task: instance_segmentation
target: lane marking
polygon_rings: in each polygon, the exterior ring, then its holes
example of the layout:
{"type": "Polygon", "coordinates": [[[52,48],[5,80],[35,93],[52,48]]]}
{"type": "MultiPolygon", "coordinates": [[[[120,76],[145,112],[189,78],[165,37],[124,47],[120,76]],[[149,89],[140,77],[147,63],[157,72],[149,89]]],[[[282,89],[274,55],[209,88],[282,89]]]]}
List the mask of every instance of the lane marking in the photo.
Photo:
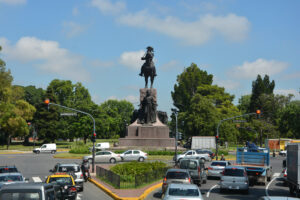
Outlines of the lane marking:
{"type": "Polygon", "coordinates": [[[82,194],[77,194],[77,196],[76,200],[81,200],[82,196],[82,194]]]}
{"type": "Polygon", "coordinates": [[[210,193],[214,188],[218,186],[219,185],[213,185],[215,186],[211,187],[207,194],[207,197],[209,197],[210,193]]]}
{"type": "Polygon", "coordinates": [[[273,177],[279,177],[280,175],[280,173],[274,173],[273,177]]]}
{"type": "Polygon", "coordinates": [[[42,182],[42,179],[41,181],[40,177],[32,177],[33,181],[36,182],[42,182]]]}
{"type": "MultiPolygon", "coordinates": [[[[267,197],[270,197],[268,192],[268,188],[271,184],[273,181],[277,179],[277,177],[274,177],[268,184],[266,187],[265,192],[267,197]]],[[[274,174],[274,176],[275,176],[275,175],[274,174]]]]}

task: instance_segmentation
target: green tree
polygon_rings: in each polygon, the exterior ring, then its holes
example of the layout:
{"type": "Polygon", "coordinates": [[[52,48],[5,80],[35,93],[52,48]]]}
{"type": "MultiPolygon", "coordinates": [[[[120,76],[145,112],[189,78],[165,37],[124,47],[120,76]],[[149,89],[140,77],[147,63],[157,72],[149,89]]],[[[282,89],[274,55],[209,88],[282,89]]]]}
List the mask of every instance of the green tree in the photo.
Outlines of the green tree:
{"type": "Polygon", "coordinates": [[[295,138],[300,138],[300,125],[299,121],[300,117],[300,102],[299,100],[297,101],[293,101],[287,105],[285,109],[282,111],[279,123],[279,129],[282,135],[281,134],[282,137],[295,138]]]}
{"type": "Polygon", "coordinates": [[[239,104],[237,106],[239,110],[243,113],[250,113],[250,105],[251,95],[243,95],[245,96],[241,96],[241,98],[239,100],[239,104]]]}

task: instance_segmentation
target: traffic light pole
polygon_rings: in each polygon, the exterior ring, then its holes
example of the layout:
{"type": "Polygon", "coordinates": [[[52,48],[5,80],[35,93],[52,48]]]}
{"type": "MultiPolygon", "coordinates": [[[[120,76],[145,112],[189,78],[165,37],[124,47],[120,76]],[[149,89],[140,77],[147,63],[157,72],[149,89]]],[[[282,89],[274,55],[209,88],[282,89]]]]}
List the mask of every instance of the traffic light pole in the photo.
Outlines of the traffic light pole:
{"type": "MultiPolygon", "coordinates": [[[[224,119],[219,122],[217,126],[217,133],[216,137],[219,138],[219,128],[221,124],[225,121],[231,120],[237,118],[246,116],[251,115],[260,115],[260,111],[259,110],[255,113],[247,113],[242,115],[236,116],[230,118],[224,119]]],[[[216,160],[218,160],[218,143],[216,139],[216,160]]]]}
{"type": "MultiPolygon", "coordinates": [[[[80,113],[87,115],[93,120],[93,133],[92,138],[95,133],[95,120],[92,116],[92,115],[83,111],[78,110],[64,106],[58,104],[52,103],[51,104],[49,100],[45,100],[45,102],[49,107],[49,105],[53,105],[67,109],[80,113]]],[[[93,155],[92,158],[93,156],[92,161],[92,173],[94,173],[95,169],[95,142],[93,139],[93,148],[92,153],[93,155]]]]}
{"type": "Polygon", "coordinates": [[[174,112],[175,116],[176,124],[176,128],[175,133],[176,131],[175,136],[175,167],[177,164],[177,147],[178,143],[177,145],[178,141],[178,122],[177,124],[178,110],[176,109],[170,109],[174,112]]]}

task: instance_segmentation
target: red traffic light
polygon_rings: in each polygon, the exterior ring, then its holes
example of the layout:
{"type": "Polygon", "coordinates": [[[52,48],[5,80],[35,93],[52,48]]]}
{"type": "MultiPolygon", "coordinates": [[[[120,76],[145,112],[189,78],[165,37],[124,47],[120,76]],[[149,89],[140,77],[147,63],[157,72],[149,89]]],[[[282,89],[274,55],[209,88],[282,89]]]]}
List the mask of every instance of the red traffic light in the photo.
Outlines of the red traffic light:
{"type": "Polygon", "coordinates": [[[94,133],[93,136],[96,137],[96,133],[94,133]]]}
{"type": "Polygon", "coordinates": [[[45,105],[46,104],[49,104],[51,102],[49,101],[51,100],[48,99],[44,100],[45,105]]]}
{"type": "Polygon", "coordinates": [[[260,110],[256,110],[256,114],[261,114],[261,111],[260,110]]]}
{"type": "Polygon", "coordinates": [[[219,136],[215,136],[217,140],[219,137],[219,136]]]}

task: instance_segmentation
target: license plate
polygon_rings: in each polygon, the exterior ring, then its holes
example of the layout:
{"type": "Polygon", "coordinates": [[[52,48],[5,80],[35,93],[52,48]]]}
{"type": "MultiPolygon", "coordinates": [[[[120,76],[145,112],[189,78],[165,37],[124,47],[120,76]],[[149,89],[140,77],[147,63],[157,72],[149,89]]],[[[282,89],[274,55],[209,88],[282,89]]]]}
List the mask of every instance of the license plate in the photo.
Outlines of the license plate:
{"type": "Polygon", "coordinates": [[[238,191],[239,187],[240,186],[229,186],[229,189],[237,189],[238,191]]]}

